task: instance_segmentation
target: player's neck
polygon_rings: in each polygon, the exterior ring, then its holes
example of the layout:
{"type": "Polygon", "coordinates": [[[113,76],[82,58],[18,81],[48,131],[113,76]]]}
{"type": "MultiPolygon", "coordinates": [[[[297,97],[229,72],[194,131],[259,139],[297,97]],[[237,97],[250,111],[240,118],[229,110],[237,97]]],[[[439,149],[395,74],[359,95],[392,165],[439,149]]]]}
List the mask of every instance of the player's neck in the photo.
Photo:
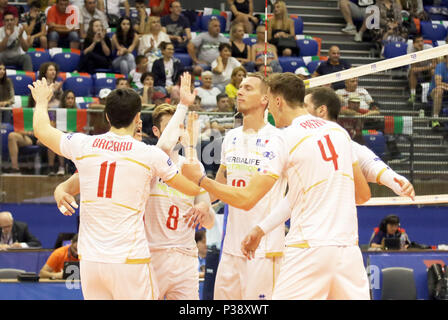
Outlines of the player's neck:
{"type": "Polygon", "coordinates": [[[290,126],[291,125],[293,120],[298,117],[300,116],[307,115],[309,114],[307,110],[305,108],[301,107],[296,107],[298,108],[289,108],[289,111],[286,113],[285,118],[285,124],[286,126],[290,126]]]}
{"type": "Polygon", "coordinates": [[[260,113],[256,112],[258,113],[253,113],[245,114],[243,118],[243,130],[244,132],[249,131],[257,131],[264,127],[266,124],[264,120],[264,113],[260,113]]]}
{"type": "Polygon", "coordinates": [[[112,127],[110,128],[110,132],[111,132],[115,134],[120,136],[124,136],[128,135],[133,136],[134,132],[134,128],[130,127],[117,129],[118,128],[112,127]]]}

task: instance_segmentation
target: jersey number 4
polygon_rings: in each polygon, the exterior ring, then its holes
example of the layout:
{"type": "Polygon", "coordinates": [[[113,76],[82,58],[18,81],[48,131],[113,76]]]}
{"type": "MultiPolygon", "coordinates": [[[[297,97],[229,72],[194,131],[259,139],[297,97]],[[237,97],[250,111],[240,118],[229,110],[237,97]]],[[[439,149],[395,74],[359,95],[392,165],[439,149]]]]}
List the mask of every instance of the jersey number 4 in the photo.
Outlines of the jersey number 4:
{"type": "Polygon", "coordinates": [[[111,198],[112,196],[112,192],[115,170],[116,166],[116,162],[113,162],[109,165],[107,161],[106,161],[101,164],[100,171],[98,186],[97,195],[99,197],[111,198]],[[107,179],[107,185],[106,182],[106,177],[107,179]],[[109,166],[109,171],[108,169],[109,166]]]}
{"type": "Polygon", "coordinates": [[[333,163],[335,170],[338,170],[338,164],[337,160],[338,156],[336,152],[333,144],[329,136],[330,135],[325,135],[324,138],[327,145],[330,152],[330,156],[327,156],[327,152],[324,148],[324,146],[321,140],[318,141],[318,145],[319,147],[324,161],[333,161],[333,163]]]}

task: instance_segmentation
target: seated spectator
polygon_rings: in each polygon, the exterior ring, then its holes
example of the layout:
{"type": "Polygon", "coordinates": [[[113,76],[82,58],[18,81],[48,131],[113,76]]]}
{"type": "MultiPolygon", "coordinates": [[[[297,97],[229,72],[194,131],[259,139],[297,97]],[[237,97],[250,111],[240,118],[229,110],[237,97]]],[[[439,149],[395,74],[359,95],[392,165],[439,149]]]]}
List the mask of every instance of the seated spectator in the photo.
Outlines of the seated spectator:
{"type": "MultiPolygon", "coordinates": [[[[5,64],[1,61],[0,62],[0,108],[5,107],[13,107],[15,99],[14,98],[15,95],[14,88],[12,81],[7,77],[5,64]]],[[[2,113],[3,119],[4,122],[5,120],[4,113],[2,113]]]]}
{"type": "Polygon", "coordinates": [[[71,239],[71,244],[55,249],[51,254],[42,268],[39,274],[40,278],[61,279],[63,278],[63,270],[65,262],[74,262],[79,261],[77,246],[78,238],[77,234],[71,239]]]}
{"type": "Polygon", "coordinates": [[[257,41],[251,48],[251,57],[254,59],[257,70],[260,66],[264,67],[265,59],[265,51],[267,54],[267,65],[271,67],[274,72],[281,73],[282,69],[280,64],[278,60],[277,49],[273,44],[267,43],[267,49],[265,46],[265,25],[261,25],[256,28],[257,41]]]}
{"type": "Polygon", "coordinates": [[[195,232],[195,239],[197,246],[198,250],[199,268],[199,278],[204,280],[205,276],[205,268],[207,251],[206,236],[206,229],[202,229],[195,232]]]}
{"type": "Polygon", "coordinates": [[[216,98],[217,104],[217,108],[211,111],[216,112],[234,112],[234,109],[231,104],[228,95],[225,93],[219,93],[216,98]]]}
{"type": "Polygon", "coordinates": [[[177,58],[173,58],[174,51],[174,47],[172,43],[162,42],[160,46],[162,52],[163,58],[159,59],[155,61],[152,68],[152,72],[154,76],[154,86],[166,94],[171,94],[172,88],[178,81],[180,77],[184,70],[184,66],[182,64],[177,58]]]}
{"type": "Polygon", "coordinates": [[[169,35],[171,41],[176,49],[183,48],[186,52],[187,43],[192,39],[191,32],[190,23],[188,19],[182,15],[182,7],[180,1],[173,1],[170,5],[170,14],[162,17],[161,22],[162,26],[165,28],[165,32],[169,35]]]}
{"type": "Polygon", "coordinates": [[[118,78],[116,81],[116,88],[114,89],[124,89],[126,88],[131,89],[130,79],[122,78],[118,78]]]}
{"type": "Polygon", "coordinates": [[[244,43],[243,39],[244,35],[243,24],[236,24],[232,26],[230,31],[231,49],[232,47],[231,56],[237,59],[245,68],[249,72],[255,72],[255,64],[253,60],[251,47],[245,43],[244,43]]]}
{"type": "Polygon", "coordinates": [[[143,86],[142,88],[137,91],[140,95],[142,99],[142,104],[147,106],[144,107],[149,107],[150,105],[154,105],[154,95],[155,91],[154,86],[154,75],[150,72],[144,72],[141,77],[141,82],[143,86]]]}
{"type": "Polygon", "coordinates": [[[48,40],[49,48],[59,47],[66,48],[68,42],[70,48],[76,49],[80,49],[79,21],[73,20],[72,17],[73,11],[66,13],[67,8],[69,4],[69,0],[56,0],[56,4],[51,7],[47,13],[48,36],[48,40]],[[73,21],[74,23],[74,25],[67,27],[67,21],[73,21]]]}
{"type": "MultiPolygon", "coordinates": [[[[378,6],[380,12],[379,25],[379,29],[371,29],[373,36],[373,40],[375,44],[379,47],[381,47],[383,39],[384,41],[387,36],[394,34],[401,34],[406,31],[402,27],[401,6],[399,0],[378,0],[376,5],[378,6]]],[[[355,41],[362,41],[362,35],[359,31],[355,37],[355,41]]]]}
{"type": "Polygon", "coordinates": [[[84,0],[84,4],[80,8],[80,34],[81,38],[85,39],[91,20],[95,19],[100,20],[106,30],[109,28],[108,21],[106,14],[102,11],[97,8],[97,0],[84,0]]]}
{"type": "Polygon", "coordinates": [[[152,69],[152,65],[154,61],[162,57],[162,54],[159,46],[163,42],[170,42],[169,36],[163,31],[161,25],[160,21],[160,17],[156,16],[151,16],[149,19],[149,27],[148,32],[142,35],[140,39],[138,50],[138,55],[144,55],[148,58],[149,62],[148,66],[150,71],[152,69]]]}
{"type": "Polygon", "coordinates": [[[211,66],[213,74],[213,85],[218,88],[222,92],[224,92],[226,86],[230,81],[232,72],[234,68],[241,66],[241,63],[235,58],[231,56],[231,46],[227,43],[222,43],[219,47],[219,51],[220,55],[212,62],[211,66]]]}
{"type": "Polygon", "coordinates": [[[200,75],[203,70],[210,68],[212,62],[218,58],[219,54],[219,45],[222,43],[229,43],[229,39],[220,34],[221,27],[219,21],[216,17],[212,17],[208,23],[208,31],[201,33],[194,38],[188,43],[187,48],[189,54],[193,61],[194,66],[193,71],[193,75],[200,75]]]}
{"type": "Polygon", "coordinates": [[[116,54],[117,56],[112,62],[113,67],[115,70],[119,69],[121,74],[128,75],[130,71],[136,68],[135,58],[133,52],[137,47],[139,41],[139,37],[135,32],[131,22],[130,18],[122,17],[119,22],[116,33],[112,36],[112,48],[116,50],[116,54]]]}
{"type": "Polygon", "coordinates": [[[26,54],[29,47],[29,43],[26,32],[22,25],[18,26],[16,22],[16,19],[13,14],[6,12],[3,16],[4,25],[0,29],[0,60],[7,65],[12,65],[16,66],[18,70],[32,71],[32,64],[31,57],[26,54]]]}
{"type": "MultiPolygon", "coordinates": [[[[58,80],[59,72],[59,67],[56,63],[52,62],[44,62],[40,67],[38,73],[38,80],[42,80],[45,76],[45,78],[49,84],[53,84],[53,95],[49,102],[49,108],[59,107],[60,103],[63,92],[62,88],[63,82],[58,80]]],[[[35,108],[35,102],[31,94],[28,100],[28,108],[35,108]]]]}
{"type": "MultiPolygon", "coordinates": [[[[89,116],[89,126],[94,129],[89,133],[93,135],[102,134],[108,132],[110,128],[110,123],[105,119],[104,113],[96,112],[92,112],[89,116]]],[[[113,91],[108,88],[104,88],[99,91],[98,97],[99,99],[99,103],[93,103],[89,104],[89,109],[99,109],[104,110],[107,96],[113,91]]]]}
{"type": "MultiPolygon", "coordinates": [[[[234,115],[228,116],[213,116],[211,115],[209,120],[210,122],[210,126],[212,130],[219,130],[220,134],[224,134],[226,130],[234,128],[234,115]]],[[[217,108],[211,111],[214,112],[230,112],[234,113],[235,111],[234,107],[232,106],[229,98],[226,93],[221,93],[216,97],[217,103],[217,108]]]]}
{"type": "MultiPolygon", "coordinates": [[[[210,118],[208,115],[204,114],[200,114],[198,117],[199,126],[199,130],[201,134],[201,140],[206,140],[210,138],[210,118]]],[[[192,105],[189,107],[189,111],[202,112],[207,111],[203,109],[201,104],[202,100],[200,96],[196,95],[195,99],[192,105]]]]}
{"type": "Polygon", "coordinates": [[[120,11],[120,5],[123,5],[125,10],[125,16],[129,17],[130,15],[130,6],[128,0],[98,0],[98,9],[99,9],[105,13],[108,17],[109,21],[109,25],[112,27],[117,27],[117,25],[115,25],[111,26],[111,22],[117,22],[120,16],[121,16],[120,11]]]}
{"type": "Polygon", "coordinates": [[[131,18],[132,20],[132,24],[135,32],[140,35],[145,34],[144,29],[148,24],[149,13],[147,13],[151,10],[146,6],[146,1],[144,0],[136,0],[135,3],[135,7],[137,11],[137,17],[131,18]]]}
{"type": "MultiPolygon", "coordinates": [[[[339,7],[346,23],[346,25],[341,31],[348,34],[353,35],[357,34],[357,29],[354,24],[353,19],[358,20],[364,20],[363,25],[359,32],[363,32],[366,30],[365,20],[367,7],[375,4],[375,0],[370,1],[360,0],[356,1],[356,3],[352,1],[348,0],[339,0],[339,7]]],[[[361,42],[362,40],[362,33],[361,34],[361,42]]]]}
{"type": "Polygon", "coordinates": [[[266,66],[261,65],[259,66],[257,71],[263,73],[264,75],[265,73],[267,77],[269,75],[273,73],[274,73],[273,69],[270,65],[266,66]]]}
{"type": "Polygon", "coordinates": [[[11,160],[11,168],[3,170],[7,173],[21,174],[18,161],[19,148],[32,145],[37,145],[37,138],[34,136],[33,131],[15,131],[9,133],[8,138],[8,146],[9,156],[11,160]]]}
{"type": "Polygon", "coordinates": [[[12,13],[14,17],[18,19],[19,17],[18,11],[17,7],[13,6],[8,4],[8,0],[1,0],[0,3],[0,27],[3,27],[4,23],[4,14],[7,12],[12,13]]]}
{"type": "Polygon", "coordinates": [[[31,234],[26,223],[14,220],[11,212],[5,211],[0,212],[0,250],[4,250],[18,248],[23,248],[42,247],[41,243],[35,236],[31,234]]]}
{"type": "Polygon", "coordinates": [[[22,15],[22,19],[23,26],[28,36],[29,46],[31,47],[48,49],[47,39],[46,34],[47,34],[46,27],[46,17],[45,13],[40,10],[40,5],[39,1],[33,1],[30,5],[30,11],[22,15]]]}
{"type": "Polygon", "coordinates": [[[162,17],[170,14],[170,6],[174,0],[150,0],[149,2],[149,6],[151,10],[151,15],[158,16],[162,17]]]}
{"type": "Polygon", "coordinates": [[[302,81],[309,79],[311,75],[308,70],[307,67],[300,67],[295,70],[295,74],[298,75],[299,78],[303,80],[302,81]]]}
{"type": "Polygon", "coordinates": [[[201,76],[202,83],[201,87],[196,88],[197,92],[197,96],[201,97],[201,106],[205,111],[209,111],[216,108],[216,96],[222,92],[219,89],[213,86],[213,73],[209,71],[204,71],[201,76]]]}
{"type": "Polygon", "coordinates": [[[373,102],[372,98],[366,89],[358,87],[358,78],[353,78],[345,80],[345,88],[336,90],[336,94],[338,95],[341,100],[342,106],[348,106],[348,98],[356,94],[360,101],[360,108],[365,110],[369,110],[373,102]]]}
{"type": "Polygon", "coordinates": [[[253,14],[254,10],[253,9],[253,0],[227,0],[228,4],[231,12],[232,12],[232,17],[231,19],[232,23],[239,23],[243,24],[244,32],[251,35],[258,24],[258,20],[253,14]]]}
{"type": "Polygon", "coordinates": [[[287,10],[286,5],[284,1],[277,1],[274,6],[273,17],[268,20],[268,41],[276,46],[278,53],[282,56],[293,56],[291,55],[299,56],[299,49],[296,42],[295,36],[295,31],[294,22],[289,16],[287,10]]]}
{"type": "Polygon", "coordinates": [[[138,88],[136,89],[142,89],[143,85],[140,80],[143,74],[144,73],[149,71],[148,64],[148,59],[146,56],[142,55],[138,55],[136,58],[136,68],[132,70],[129,74],[129,78],[133,84],[138,88]]]}
{"type": "Polygon", "coordinates": [[[236,102],[237,94],[239,87],[243,79],[246,77],[247,73],[246,69],[244,67],[240,66],[233,69],[231,76],[230,82],[225,88],[225,92],[229,98],[232,107],[236,106],[236,102]]]}
{"type": "Polygon", "coordinates": [[[375,228],[369,243],[371,248],[379,248],[384,249],[384,243],[386,238],[396,238],[400,239],[400,249],[403,250],[407,249],[411,243],[407,234],[406,234],[404,229],[400,228],[400,218],[396,215],[389,215],[380,221],[379,227],[375,228]]]}
{"type": "MultiPolygon", "coordinates": [[[[338,46],[334,45],[329,48],[328,61],[322,61],[319,66],[312,75],[312,77],[316,77],[322,75],[330,74],[336,72],[342,71],[351,68],[351,64],[345,60],[340,58],[340,50],[338,46]]],[[[341,82],[336,82],[332,83],[332,88],[335,90],[344,88],[345,86],[344,81],[339,81],[341,82]]]]}
{"type": "Polygon", "coordinates": [[[86,72],[91,74],[95,73],[95,69],[111,69],[111,55],[112,45],[110,39],[106,36],[106,32],[100,20],[92,19],[90,23],[84,43],[84,48],[80,63],[79,68],[81,72],[86,72]]]}
{"type": "MultiPolygon", "coordinates": [[[[433,101],[432,117],[439,117],[439,114],[442,108],[442,101],[446,91],[448,91],[448,55],[444,56],[444,61],[438,64],[435,69],[434,76],[431,82],[428,95],[433,101]]],[[[442,127],[439,121],[435,120],[436,121],[432,121],[431,126],[434,130],[438,130],[442,127]]]]}

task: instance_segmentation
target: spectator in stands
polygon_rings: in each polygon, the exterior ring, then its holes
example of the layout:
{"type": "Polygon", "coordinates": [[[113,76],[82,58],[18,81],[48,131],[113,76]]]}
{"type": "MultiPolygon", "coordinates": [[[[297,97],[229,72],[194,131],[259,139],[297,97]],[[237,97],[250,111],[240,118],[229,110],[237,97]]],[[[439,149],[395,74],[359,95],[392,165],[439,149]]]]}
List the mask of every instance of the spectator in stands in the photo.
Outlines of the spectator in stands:
{"type": "Polygon", "coordinates": [[[4,250],[18,248],[41,247],[41,243],[35,236],[31,234],[26,223],[14,220],[11,212],[5,211],[0,212],[0,250],[4,250]]]}
{"type": "Polygon", "coordinates": [[[232,57],[237,59],[245,68],[249,72],[255,72],[255,65],[254,60],[252,56],[252,51],[250,46],[243,42],[244,35],[244,31],[242,23],[238,23],[232,25],[230,32],[231,48],[232,48],[231,55],[232,57]]]}
{"type": "Polygon", "coordinates": [[[40,278],[63,279],[63,270],[65,262],[74,262],[79,261],[77,246],[78,240],[78,236],[77,234],[71,239],[71,244],[58,248],[53,251],[40,271],[39,275],[40,278]]]}
{"type": "Polygon", "coordinates": [[[307,67],[302,67],[304,66],[300,67],[295,70],[295,74],[303,81],[309,79],[311,75],[308,70],[307,67]]]}
{"type": "Polygon", "coordinates": [[[267,65],[272,67],[274,72],[281,73],[282,69],[280,64],[278,60],[277,49],[273,44],[267,43],[267,49],[265,46],[265,25],[259,25],[256,30],[257,41],[251,48],[252,53],[251,54],[252,59],[254,59],[257,70],[258,70],[260,66],[264,67],[265,59],[265,49],[267,53],[267,65]]]}
{"type": "Polygon", "coordinates": [[[135,58],[133,52],[137,47],[139,40],[139,38],[134,29],[131,22],[130,18],[126,17],[122,17],[119,22],[116,33],[112,37],[112,48],[116,50],[117,57],[112,61],[113,68],[117,70],[119,69],[121,74],[128,75],[130,71],[136,68],[135,58]]]}
{"type": "Polygon", "coordinates": [[[198,251],[199,273],[199,278],[204,279],[205,277],[206,256],[207,254],[206,233],[206,229],[202,228],[201,230],[196,231],[195,236],[195,240],[197,245],[198,251]]]}
{"type": "Polygon", "coordinates": [[[274,73],[274,72],[272,67],[268,65],[267,66],[261,65],[260,65],[257,70],[257,71],[263,73],[264,75],[265,73],[267,77],[269,75],[273,73],[274,73]]]}
{"type": "Polygon", "coordinates": [[[3,17],[4,26],[0,28],[0,60],[7,65],[15,65],[19,70],[32,71],[32,64],[31,57],[26,54],[29,47],[29,44],[25,30],[22,25],[17,26],[16,19],[13,14],[6,12],[3,17]]]}
{"type": "Polygon", "coordinates": [[[224,92],[226,86],[230,81],[232,72],[234,68],[241,66],[241,63],[235,58],[231,56],[231,48],[230,44],[226,43],[221,43],[219,47],[219,55],[216,60],[212,62],[211,66],[213,74],[213,85],[218,88],[222,92],[224,92]]]}
{"type": "MultiPolygon", "coordinates": [[[[109,122],[105,119],[104,113],[97,112],[93,112],[89,114],[89,125],[92,129],[90,134],[94,135],[106,133],[110,128],[109,122]]],[[[108,88],[103,88],[98,92],[99,103],[93,103],[89,104],[88,109],[97,109],[104,110],[107,96],[113,91],[108,88]]]]}
{"type": "Polygon", "coordinates": [[[243,79],[246,77],[247,73],[246,69],[242,66],[233,69],[231,76],[230,82],[225,88],[225,92],[229,98],[232,107],[236,106],[236,102],[237,94],[239,87],[243,79]]]}
{"type": "Polygon", "coordinates": [[[202,73],[202,70],[209,69],[212,62],[218,58],[219,54],[219,45],[222,43],[229,43],[229,39],[220,34],[221,27],[218,19],[212,16],[208,23],[208,31],[201,33],[190,41],[187,46],[188,52],[193,61],[194,68],[193,69],[193,74],[197,75],[202,73]]]}
{"type": "Polygon", "coordinates": [[[14,17],[18,19],[19,17],[18,11],[17,7],[13,6],[8,4],[8,0],[0,0],[0,27],[3,27],[4,23],[4,14],[7,12],[12,13],[14,17]]]}
{"type": "Polygon", "coordinates": [[[153,105],[154,103],[154,95],[155,91],[154,86],[154,75],[150,72],[144,72],[141,77],[141,82],[143,86],[138,92],[140,95],[142,99],[142,104],[147,105],[153,105]]]}
{"type": "MultiPolygon", "coordinates": [[[[14,104],[14,95],[15,97],[14,87],[12,81],[7,77],[5,64],[1,61],[0,62],[0,108],[3,107],[12,107],[14,104]]],[[[3,119],[4,122],[5,120],[4,113],[2,113],[3,119]]]]}
{"type": "Polygon", "coordinates": [[[145,28],[148,24],[148,19],[149,15],[147,11],[148,10],[149,12],[149,10],[146,6],[146,1],[144,0],[136,0],[135,3],[135,7],[137,11],[137,17],[132,19],[132,22],[135,32],[139,34],[144,34],[145,28]]]}
{"type": "Polygon", "coordinates": [[[149,6],[151,10],[151,15],[158,16],[162,17],[170,14],[170,6],[173,1],[174,3],[174,0],[150,0],[149,2],[149,6]]]}
{"type": "Polygon", "coordinates": [[[380,221],[379,227],[375,228],[371,238],[369,242],[371,248],[380,248],[384,249],[384,243],[386,238],[396,238],[400,239],[400,249],[403,250],[407,249],[411,243],[407,234],[406,234],[404,229],[400,228],[400,218],[396,215],[389,215],[384,218],[380,221]]]}
{"type": "MultiPolygon", "coordinates": [[[[328,60],[322,62],[312,75],[312,77],[316,77],[322,75],[330,74],[336,72],[342,71],[351,68],[351,64],[345,60],[340,58],[340,50],[338,46],[332,45],[329,50],[328,60]]],[[[338,82],[333,82],[332,86],[334,90],[341,89],[345,86],[343,81],[338,82]]]]}
{"type": "Polygon", "coordinates": [[[138,49],[138,55],[145,55],[149,61],[148,66],[150,71],[152,69],[152,65],[154,61],[162,57],[162,54],[159,46],[163,42],[171,42],[169,37],[162,29],[160,21],[160,17],[156,16],[149,16],[149,27],[148,32],[141,36],[138,49]]]}
{"type": "Polygon", "coordinates": [[[129,74],[129,78],[130,78],[132,83],[138,88],[136,89],[141,89],[143,88],[143,84],[140,80],[143,74],[144,73],[149,71],[148,64],[149,61],[147,57],[143,55],[138,55],[136,58],[136,68],[132,70],[129,74]]]}
{"type": "MultiPolygon", "coordinates": [[[[408,78],[410,90],[410,97],[408,101],[409,103],[414,104],[415,102],[417,83],[427,83],[431,82],[434,70],[437,63],[435,59],[432,60],[427,60],[417,63],[411,64],[409,69],[408,78]]],[[[423,36],[419,35],[413,39],[413,44],[408,51],[408,53],[416,52],[424,50],[424,43],[423,36]]]]}
{"type": "Polygon", "coordinates": [[[73,20],[72,12],[66,13],[66,10],[69,4],[69,0],[56,0],[56,4],[51,7],[47,13],[48,37],[49,48],[60,47],[66,48],[68,41],[70,48],[76,49],[80,49],[79,21],[73,20]],[[67,26],[67,21],[73,22],[74,25],[70,26],[67,26]]]}
{"type": "Polygon", "coordinates": [[[165,28],[165,32],[169,35],[171,41],[176,49],[184,49],[178,51],[186,51],[187,44],[192,38],[191,32],[190,23],[188,19],[182,15],[182,7],[180,1],[173,1],[170,5],[170,14],[166,15],[161,18],[161,25],[165,28]]]}
{"type": "MultiPolygon", "coordinates": [[[[446,91],[448,91],[448,55],[446,55],[443,62],[437,64],[430,86],[428,95],[432,98],[433,102],[433,117],[438,117],[442,107],[442,101],[446,91]]],[[[435,120],[431,122],[431,126],[435,131],[441,128],[440,121],[435,120]]]]}
{"type": "Polygon", "coordinates": [[[299,49],[296,42],[295,36],[295,31],[294,22],[289,16],[287,10],[286,5],[284,1],[277,1],[274,6],[273,17],[268,20],[268,33],[267,37],[269,42],[276,46],[279,55],[284,56],[293,56],[291,55],[299,56],[299,49]]]}
{"type": "Polygon", "coordinates": [[[34,136],[33,131],[15,131],[9,133],[8,138],[8,146],[9,156],[11,160],[11,168],[3,170],[7,173],[21,174],[18,161],[19,148],[32,145],[37,145],[37,138],[34,136]]]}
{"type": "Polygon", "coordinates": [[[234,112],[234,109],[231,104],[230,99],[226,93],[221,93],[216,96],[217,106],[217,108],[211,111],[216,112],[234,112]]]}
{"type": "MultiPolygon", "coordinates": [[[[58,80],[59,70],[59,65],[53,62],[46,62],[41,65],[39,69],[38,80],[42,80],[45,76],[45,78],[49,84],[53,84],[53,95],[49,103],[49,108],[59,107],[63,92],[62,88],[63,82],[58,80]]],[[[28,108],[35,108],[35,102],[31,94],[28,100],[29,101],[28,108]]]]}
{"type": "Polygon", "coordinates": [[[184,66],[178,59],[173,57],[174,51],[174,47],[172,43],[162,42],[160,46],[162,52],[163,58],[159,59],[155,61],[152,68],[152,72],[154,75],[154,87],[167,94],[171,94],[172,89],[175,84],[179,81],[180,77],[184,70],[184,66]]]}
{"type": "Polygon", "coordinates": [[[120,4],[123,4],[125,11],[125,16],[129,17],[130,15],[130,6],[128,0],[98,0],[98,8],[102,11],[108,16],[109,24],[112,24],[109,22],[113,22],[118,21],[119,17],[121,16],[120,11],[120,4]],[[113,18],[110,16],[114,16],[113,18]]]}
{"type": "Polygon", "coordinates": [[[40,10],[40,5],[39,1],[33,1],[30,5],[30,11],[23,14],[22,19],[23,26],[28,36],[29,46],[32,47],[48,49],[47,39],[46,34],[47,34],[46,27],[46,17],[45,13],[40,10]]]}
{"type": "Polygon", "coordinates": [[[205,111],[209,111],[217,107],[216,100],[216,96],[221,93],[220,89],[213,87],[213,73],[209,71],[205,71],[201,74],[202,86],[197,88],[197,94],[201,99],[201,106],[205,111]]]}
{"type": "Polygon", "coordinates": [[[342,106],[348,106],[348,101],[351,96],[356,95],[360,100],[360,109],[369,110],[373,102],[372,98],[366,89],[358,87],[358,78],[353,78],[345,80],[345,88],[336,90],[336,94],[338,95],[341,100],[342,106]]]}
{"type": "Polygon", "coordinates": [[[111,40],[106,36],[106,32],[100,20],[94,18],[90,23],[84,43],[84,48],[79,67],[80,71],[94,74],[96,69],[111,69],[111,59],[112,47],[111,40]]]}
{"type": "Polygon", "coordinates": [[[80,32],[81,38],[85,39],[91,20],[95,19],[100,20],[106,30],[109,28],[108,21],[106,14],[102,11],[97,8],[97,0],[84,0],[84,5],[80,9],[80,32]]]}
{"type": "MultiPolygon", "coordinates": [[[[344,18],[346,22],[346,27],[342,29],[342,32],[353,35],[357,35],[357,29],[352,19],[364,21],[360,32],[363,32],[366,30],[365,20],[367,7],[375,4],[375,0],[367,1],[363,0],[359,0],[355,2],[350,0],[339,0],[339,7],[344,18]]],[[[361,40],[362,38],[362,33],[361,34],[361,40]]]]}
{"type": "MultiPolygon", "coordinates": [[[[382,44],[382,40],[385,40],[388,36],[396,34],[397,36],[402,34],[406,34],[407,39],[407,30],[404,30],[402,25],[401,8],[401,4],[399,0],[378,0],[377,3],[380,12],[379,25],[379,29],[372,29],[373,35],[373,42],[374,40],[379,48],[382,44]]],[[[362,34],[355,38],[355,41],[362,41],[362,34]]]]}
{"type": "Polygon", "coordinates": [[[130,79],[122,78],[118,78],[116,81],[116,88],[114,89],[123,89],[128,88],[130,89],[131,87],[130,83],[130,79]]]}
{"type": "Polygon", "coordinates": [[[232,24],[237,23],[243,23],[244,33],[252,34],[254,30],[258,24],[258,19],[253,14],[254,10],[253,9],[253,0],[227,0],[230,10],[232,13],[232,19],[231,17],[232,24]]]}

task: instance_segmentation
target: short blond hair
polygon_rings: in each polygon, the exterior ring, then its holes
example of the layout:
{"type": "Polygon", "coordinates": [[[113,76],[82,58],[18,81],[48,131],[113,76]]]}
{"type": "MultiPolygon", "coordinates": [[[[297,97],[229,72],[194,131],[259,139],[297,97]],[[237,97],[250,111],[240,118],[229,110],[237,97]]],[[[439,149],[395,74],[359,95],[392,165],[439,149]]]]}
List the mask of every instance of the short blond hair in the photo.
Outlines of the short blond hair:
{"type": "Polygon", "coordinates": [[[167,103],[163,103],[163,104],[158,105],[154,110],[152,114],[153,125],[157,127],[160,131],[160,125],[162,117],[166,115],[174,115],[174,114],[176,110],[176,106],[171,105],[167,103]]]}

